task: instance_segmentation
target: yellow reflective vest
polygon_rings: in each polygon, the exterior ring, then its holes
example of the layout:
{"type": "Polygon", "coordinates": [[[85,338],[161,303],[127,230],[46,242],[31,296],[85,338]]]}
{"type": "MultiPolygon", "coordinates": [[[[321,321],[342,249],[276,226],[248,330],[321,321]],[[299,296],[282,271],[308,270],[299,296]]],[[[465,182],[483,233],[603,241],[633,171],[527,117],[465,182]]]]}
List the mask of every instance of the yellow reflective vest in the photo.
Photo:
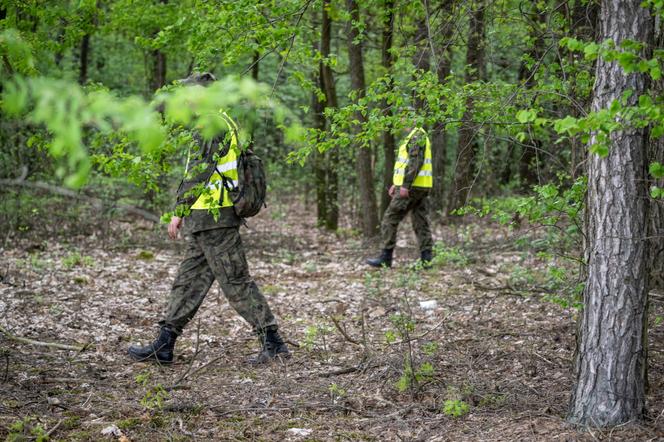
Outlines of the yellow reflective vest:
{"type": "Polygon", "coordinates": [[[424,162],[412,184],[413,187],[432,188],[433,182],[432,169],[432,158],[430,141],[426,132],[423,128],[417,127],[410,132],[400,145],[397,159],[394,166],[393,183],[396,186],[402,186],[409,161],[408,149],[408,145],[412,137],[419,132],[425,137],[425,143],[424,162]]]}
{"type": "Polygon", "coordinates": [[[211,191],[202,193],[191,207],[194,210],[206,210],[234,206],[229,194],[225,188],[223,183],[224,179],[234,188],[238,186],[238,182],[237,159],[239,155],[238,140],[238,129],[236,123],[223,111],[219,111],[228,128],[230,135],[230,147],[227,153],[223,157],[219,158],[214,172],[208,181],[207,188],[211,191]]]}

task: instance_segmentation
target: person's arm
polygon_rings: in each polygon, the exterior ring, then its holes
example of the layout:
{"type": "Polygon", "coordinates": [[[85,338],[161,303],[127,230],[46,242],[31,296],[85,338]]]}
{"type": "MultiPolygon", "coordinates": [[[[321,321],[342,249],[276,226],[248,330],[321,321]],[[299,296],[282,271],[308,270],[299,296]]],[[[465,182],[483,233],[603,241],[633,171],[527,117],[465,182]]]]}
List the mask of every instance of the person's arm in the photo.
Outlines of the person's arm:
{"type": "Polygon", "coordinates": [[[418,174],[424,163],[424,150],[425,137],[418,133],[411,138],[408,145],[408,151],[409,159],[405,174],[403,183],[401,187],[410,190],[418,174]]]}

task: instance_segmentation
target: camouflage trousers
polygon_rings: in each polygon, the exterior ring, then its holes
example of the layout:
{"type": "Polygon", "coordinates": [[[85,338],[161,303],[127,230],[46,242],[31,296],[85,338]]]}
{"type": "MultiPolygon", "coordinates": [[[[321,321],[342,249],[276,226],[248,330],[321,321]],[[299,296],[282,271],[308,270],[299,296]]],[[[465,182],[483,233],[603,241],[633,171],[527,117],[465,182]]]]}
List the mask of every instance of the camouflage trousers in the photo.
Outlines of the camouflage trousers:
{"type": "Polygon", "coordinates": [[[383,216],[381,224],[381,234],[384,249],[394,249],[396,242],[398,225],[410,211],[413,226],[417,239],[420,251],[431,251],[433,246],[433,241],[428,219],[428,191],[423,189],[411,188],[408,198],[402,198],[398,196],[398,188],[397,194],[391,201],[383,216]]]}
{"type": "Polygon", "coordinates": [[[165,318],[159,325],[172,327],[178,335],[196,313],[215,279],[218,281],[225,296],[233,308],[258,332],[269,326],[278,325],[264,297],[250,275],[238,227],[228,227],[191,233],[186,236],[187,246],[185,257],[180,266],[172,288],[165,318]]]}

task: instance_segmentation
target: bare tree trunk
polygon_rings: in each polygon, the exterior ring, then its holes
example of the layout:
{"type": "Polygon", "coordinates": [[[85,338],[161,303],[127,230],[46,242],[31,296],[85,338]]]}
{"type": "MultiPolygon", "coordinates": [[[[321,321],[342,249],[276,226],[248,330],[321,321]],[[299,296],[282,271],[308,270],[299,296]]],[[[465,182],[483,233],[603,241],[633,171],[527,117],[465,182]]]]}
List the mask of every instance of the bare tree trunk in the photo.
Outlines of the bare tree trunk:
{"type": "MultiPolygon", "coordinates": [[[[459,131],[459,136],[454,184],[449,200],[448,214],[466,203],[470,193],[475,174],[477,150],[478,150],[477,135],[478,127],[473,123],[474,115],[474,98],[470,94],[466,100],[466,108],[463,118],[463,122],[459,131]]],[[[466,61],[465,84],[469,84],[477,81],[483,77],[485,49],[484,45],[485,23],[485,0],[476,0],[472,5],[473,9],[471,13],[466,61]]]]}
{"type": "MultiPolygon", "coordinates": [[[[396,144],[395,137],[389,128],[383,132],[384,169],[383,174],[383,188],[380,193],[381,197],[380,214],[382,216],[390,203],[391,199],[387,192],[392,183],[396,144]]],[[[386,16],[383,24],[381,53],[382,65],[389,77],[390,88],[393,89],[392,72],[394,61],[391,51],[393,43],[394,23],[394,0],[387,0],[385,5],[386,11],[386,16]]],[[[381,106],[385,115],[389,116],[394,115],[394,109],[388,104],[387,100],[383,100],[381,106]]]]}
{"type": "MultiPolygon", "coordinates": [[[[445,129],[445,125],[439,122],[433,127],[431,140],[432,148],[433,185],[430,198],[432,211],[442,211],[444,207],[445,174],[447,153],[447,134],[445,129]]],[[[451,52],[452,44],[451,39],[453,35],[455,27],[455,12],[457,0],[442,0],[441,9],[444,13],[442,20],[441,28],[439,32],[441,36],[440,49],[438,57],[438,67],[437,72],[438,82],[442,84],[446,81],[451,72],[451,66],[452,56],[451,52]]]]}
{"type": "MultiPolygon", "coordinates": [[[[572,396],[568,420],[581,425],[610,426],[642,419],[645,408],[645,385],[647,365],[647,338],[648,250],[647,232],[648,216],[647,179],[647,129],[628,128],[610,135],[609,156],[590,155],[588,166],[588,241],[586,255],[588,270],[576,371],[576,383],[572,396]]],[[[649,49],[653,42],[653,20],[649,11],[640,7],[640,2],[625,2],[621,0],[602,0],[600,16],[600,42],[610,38],[618,45],[625,40],[642,41],[649,49]]],[[[634,92],[627,105],[635,105],[639,96],[646,92],[647,82],[644,74],[626,75],[616,61],[610,63],[600,59],[597,64],[596,79],[593,92],[592,111],[606,109],[614,100],[619,100],[626,90],[634,92]]],[[[598,141],[596,136],[591,136],[591,143],[598,141]]]]}
{"type": "Polygon", "coordinates": [[[151,50],[152,69],[150,79],[150,88],[152,92],[162,87],[166,84],[166,55],[159,50],[151,50]]]}
{"type": "MultiPolygon", "coordinates": [[[[415,34],[413,43],[416,48],[412,61],[416,69],[426,72],[430,70],[430,65],[431,51],[428,42],[428,31],[426,17],[423,17],[418,21],[417,30],[415,34]]],[[[414,90],[413,102],[417,113],[420,114],[425,111],[424,109],[425,101],[414,90]]]]}
{"type": "Polygon", "coordinates": [[[80,53],[79,81],[79,84],[85,84],[87,80],[88,74],[88,69],[90,46],[90,34],[85,34],[81,40],[80,53]]]}
{"type": "MultiPolygon", "coordinates": [[[[336,230],[338,226],[339,211],[338,206],[339,195],[338,194],[338,174],[337,169],[339,162],[339,154],[337,149],[333,149],[326,154],[327,158],[327,179],[326,214],[325,227],[330,230],[336,230]]],[[[338,107],[336,89],[332,70],[327,63],[323,63],[321,75],[325,97],[325,106],[334,108],[338,107]]],[[[330,0],[323,0],[322,9],[321,56],[327,59],[330,54],[331,32],[331,20],[328,13],[328,9],[330,4],[330,0]]]]}
{"type": "MultiPolygon", "coordinates": [[[[359,210],[363,235],[367,237],[372,237],[378,233],[378,217],[375,192],[373,180],[372,149],[360,146],[357,150],[356,167],[360,197],[359,210]]],[[[360,12],[356,0],[347,0],[347,6],[351,19],[348,24],[348,47],[351,83],[351,88],[355,93],[356,100],[361,100],[365,94],[365,82],[363,58],[361,42],[357,41],[360,37],[358,28],[352,24],[360,22],[360,12]]],[[[362,130],[362,124],[366,122],[366,117],[359,111],[353,116],[359,123],[352,129],[357,136],[362,130]]]]}
{"type": "MultiPolygon", "coordinates": [[[[543,28],[546,22],[546,5],[534,2],[531,6],[531,10],[528,17],[530,38],[533,42],[533,46],[527,51],[528,58],[535,64],[530,68],[527,66],[526,61],[522,61],[519,72],[519,81],[522,82],[527,93],[533,93],[533,90],[536,85],[535,74],[541,65],[540,60],[544,55],[544,47],[543,28]]],[[[519,163],[519,171],[520,183],[523,190],[528,190],[534,185],[539,183],[539,156],[538,154],[541,149],[541,140],[532,137],[530,146],[524,144],[522,147],[523,151],[519,163]]],[[[534,95],[530,98],[531,106],[536,102],[536,96],[534,95]]]]}
{"type": "MultiPolygon", "coordinates": [[[[326,154],[318,151],[318,149],[314,149],[314,170],[316,194],[317,220],[317,226],[325,226],[327,217],[327,175],[326,154]]],[[[325,107],[325,103],[320,101],[315,90],[312,95],[312,109],[314,113],[314,128],[322,132],[326,127],[326,119],[324,113],[325,107]]],[[[319,62],[319,74],[316,80],[322,90],[323,88],[322,74],[323,66],[323,62],[319,62]]]]}

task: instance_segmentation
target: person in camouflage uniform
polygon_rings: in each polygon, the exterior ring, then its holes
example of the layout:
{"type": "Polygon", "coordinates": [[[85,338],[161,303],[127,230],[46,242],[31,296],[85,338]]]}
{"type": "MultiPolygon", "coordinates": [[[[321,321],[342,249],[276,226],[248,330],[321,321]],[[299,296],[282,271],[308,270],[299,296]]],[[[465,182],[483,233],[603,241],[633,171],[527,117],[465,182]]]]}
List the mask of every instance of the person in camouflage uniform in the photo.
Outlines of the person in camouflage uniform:
{"type": "Polygon", "coordinates": [[[393,183],[388,192],[392,199],[383,216],[381,224],[382,252],[378,257],[366,260],[368,265],[375,267],[391,267],[399,223],[410,213],[413,226],[417,238],[423,266],[428,267],[432,259],[432,253],[433,241],[428,219],[429,206],[428,199],[429,192],[432,187],[432,160],[430,144],[426,131],[420,127],[413,128],[401,144],[394,170],[393,183]]]}
{"type": "MultiPolygon", "coordinates": [[[[173,349],[177,338],[198,310],[215,279],[219,282],[222,290],[231,305],[251,326],[262,342],[262,349],[255,362],[263,363],[278,357],[289,357],[289,351],[278,331],[278,324],[265,298],[250,275],[239,231],[241,219],[236,215],[225,189],[221,184],[222,174],[225,179],[237,180],[237,166],[230,148],[237,147],[237,126],[226,114],[222,113],[229,130],[225,137],[205,141],[195,132],[194,139],[199,150],[188,157],[185,177],[178,188],[176,212],[186,216],[173,216],[167,229],[171,239],[176,239],[180,229],[186,241],[186,252],[173,284],[165,317],[159,322],[160,332],[155,341],[145,346],[130,346],[128,352],[132,359],[139,361],[151,360],[166,365],[173,361],[173,349]],[[196,191],[202,184],[218,192],[214,198],[196,191]]],[[[180,83],[208,86],[214,79],[211,73],[194,74],[180,83]]]]}

